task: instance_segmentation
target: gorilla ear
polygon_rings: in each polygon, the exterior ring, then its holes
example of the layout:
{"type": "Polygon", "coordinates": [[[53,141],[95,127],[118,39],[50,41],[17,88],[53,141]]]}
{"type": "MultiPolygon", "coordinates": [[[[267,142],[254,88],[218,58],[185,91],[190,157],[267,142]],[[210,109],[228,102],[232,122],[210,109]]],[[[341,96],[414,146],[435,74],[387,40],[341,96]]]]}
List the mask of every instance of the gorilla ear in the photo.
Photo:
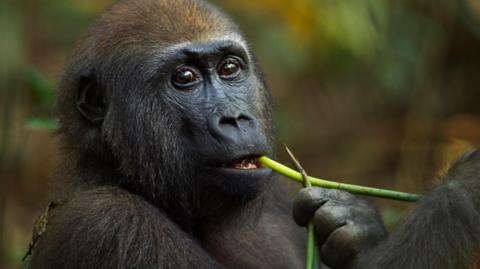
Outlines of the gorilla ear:
{"type": "Polygon", "coordinates": [[[76,108],[86,119],[92,123],[97,124],[101,124],[103,121],[107,112],[107,106],[106,106],[104,93],[94,77],[90,75],[91,76],[83,76],[80,78],[79,85],[76,98],[76,108]]]}

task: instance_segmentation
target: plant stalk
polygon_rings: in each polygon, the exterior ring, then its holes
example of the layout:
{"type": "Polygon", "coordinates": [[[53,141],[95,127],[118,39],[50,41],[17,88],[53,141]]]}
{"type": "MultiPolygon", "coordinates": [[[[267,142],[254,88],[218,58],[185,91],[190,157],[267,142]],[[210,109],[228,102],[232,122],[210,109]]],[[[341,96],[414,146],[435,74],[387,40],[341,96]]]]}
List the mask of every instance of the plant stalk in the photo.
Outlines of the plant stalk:
{"type": "MultiPolygon", "coordinates": [[[[312,185],[325,188],[338,189],[347,191],[351,193],[375,197],[386,198],[390,199],[410,202],[414,202],[421,198],[421,195],[414,194],[383,189],[377,188],[367,187],[359,185],[350,184],[335,182],[308,176],[309,181],[312,185]]],[[[303,184],[302,174],[292,169],[265,156],[263,156],[258,159],[262,164],[275,171],[289,178],[299,182],[303,184]]]]}
{"type": "MultiPolygon", "coordinates": [[[[306,265],[306,269],[315,269],[320,268],[321,260],[317,248],[315,237],[314,225],[312,220],[309,220],[307,227],[307,244],[306,265]]],[[[296,169],[300,171],[303,186],[307,188],[308,187],[313,187],[306,172],[299,162],[287,146],[285,148],[296,168],[296,169]]]]}

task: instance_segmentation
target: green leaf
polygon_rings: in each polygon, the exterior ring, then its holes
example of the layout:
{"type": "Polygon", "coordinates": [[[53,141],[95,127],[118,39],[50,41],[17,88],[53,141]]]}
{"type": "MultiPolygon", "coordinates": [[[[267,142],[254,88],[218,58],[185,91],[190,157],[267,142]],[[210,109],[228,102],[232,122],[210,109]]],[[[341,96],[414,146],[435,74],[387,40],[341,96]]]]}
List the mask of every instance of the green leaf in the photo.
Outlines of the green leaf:
{"type": "Polygon", "coordinates": [[[35,130],[47,130],[52,131],[58,128],[58,120],[56,119],[48,118],[44,119],[40,118],[31,118],[26,121],[25,128],[35,130]]]}
{"type": "Polygon", "coordinates": [[[46,108],[50,108],[53,104],[55,97],[54,88],[52,84],[44,74],[40,72],[36,69],[32,67],[30,67],[25,70],[24,74],[25,80],[35,99],[38,104],[46,108]]]}

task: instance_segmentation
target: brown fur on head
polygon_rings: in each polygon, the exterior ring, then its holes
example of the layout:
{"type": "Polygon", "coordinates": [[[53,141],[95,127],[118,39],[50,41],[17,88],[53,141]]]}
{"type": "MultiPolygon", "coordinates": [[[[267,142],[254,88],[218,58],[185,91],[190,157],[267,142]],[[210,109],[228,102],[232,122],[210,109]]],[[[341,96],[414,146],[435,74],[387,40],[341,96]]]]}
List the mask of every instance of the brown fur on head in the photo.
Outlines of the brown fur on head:
{"type": "MultiPolygon", "coordinates": [[[[58,188],[62,196],[67,196],[74,192],[98,185],[119,185],[146,198],[155,205],[181,213],[192,209],[199,197],[193,197],[202,192],[196,189],[204,177],[212,177],[207,171],[209,167],[201,162],[209,161],[198,148],[202,145],[213,151],[207,158],[217,157],[223,150],[225,160],[241,153],[246,143],[263,154],[272,153],[273,127],[271,116],[271,99],[259,69],[236,25],[223,13],[203,0],[121,0],[110,7],[78,44],[66,66],[59,88],[56,109],[60,119],[59,133],[64,155],[58,171],[58,188]],[[249,141],[243,141],[233,145],[223,145],[211,138],[205,122],[198,124],[201,132],[207,132],[204,140],[191,142],[202,135],[192,134],[192,128],[182,128],[185,115],[175,110],[175,106],[182,106],[167,88],[160,85],[159,80],[171,80],[171,73],[178,68],[175,57],[186,54],[179,51],[188,47],[190,53],[197,48],[204,49],[209,46],[209,56],[230,46],[241,50],[248,65],[245,69],[247,79],[235,85],[225,81],[222,87],[237,87],[238,91],[227,91],[229,98],[223,99],[222,103],[213,103],[207,100],[192,109],[208,106],[198,113],[192,113],[188,120],[205,120],[208,114],[217,113],[226,107],[233,107],[239,111],[251,113],[258,120],[259,132],[249,141]],[[78,99],[94,98],[102,111],[95,111],[96,106],[86,108],[95,115],[92,120],[80,108],[78,99]],[[239,97],[232,96],[243,92],[251,95],[239,97]],[[190,196],[176,201],[180,194],[190,196]],[[99,113],[99,122],[95,117],[99,113]]],[[[226,185],[224,189],[238,194],[238,199],[245,201],[257,194],[257,184],[231,183],[235,186],[226,185]],[[244,196],[251,190],[251,196],[244,196]]],[[[180,96],[182,91],[174,91],[180,96]]]]}
{"type": "MultiPolygon", "coordinates": [[[[100,19],[99,24],[111,30],[114,35],[120,33],[130,36],[137,34],[139,28],[146,32],[151,33],[151,37],[139,37],[154,42],[158,42],[164,46],[171,44],[188,41],[192,42],[199,41],[203,41],[218,37],[228,36],[230,33],[238,31],[234,23],[224,14],[208,3],[201,0],[131,0],[127,1],[121,1],[112,7],[111,10],[100,19]]],[[[110,40],[112,36],[106,34],[105,39],[110,40]]]]}
{"type": "MultiPolygon", "coordinates": [[[[120,0],[111,6],[99,19],[82,40],[78,43],[66,68],[59,86],[59,99],[57,105],[61,126],[60,133],[68,133],[67,137],[75,137],[79,132],[79,128],[85,130],[84,126],[74,126],[82,121],[77,113],[72,110],[74,106],[75,92],[82,77],[90,75],[86,70],[99,71],[100,67],[116,62],[116,58],[135,57],[148,57],[148,55],[137,55],[147,51],[160,50],[170,46],[185,42],[200,42],[215,39],[230,39],[245,43],[236,25],[226,15],[216,8],[203,0],[120,0]],[[100,66],[95,66],[97,62],[100,66]]],[[[72,141],[65,143],[71,145],[78,144],[87,147],[93,142],[92,148],[99,147],[96,142],[89,139],[92,134],[86,134],[76,138],[72,141]]],[[[98,77],[98,83],[102,83],[102,77],[98,77]]]]}

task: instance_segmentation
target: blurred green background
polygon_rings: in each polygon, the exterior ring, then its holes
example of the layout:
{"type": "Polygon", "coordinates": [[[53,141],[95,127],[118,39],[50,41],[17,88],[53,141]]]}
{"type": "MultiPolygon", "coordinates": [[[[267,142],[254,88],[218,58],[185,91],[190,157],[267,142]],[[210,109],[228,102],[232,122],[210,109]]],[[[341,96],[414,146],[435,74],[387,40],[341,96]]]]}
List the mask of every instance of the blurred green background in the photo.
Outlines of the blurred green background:
{"type": "MultiPolygon", "coordinates": [[[[324,178],[418,193],[429,186],[446,168],[448,163],[465,150],[480,145],[480,0],[383,0],[260,0],[250,1],[216,0],[215,2],[234,17],[246,34],[264,69],[275,98],[279,142],[289,144],[309,174],[324,178]]],[[[52,92],[67,54],[76,41],[110,0],[2,0],[0,6],[0,269],[22,268],[21,259],[30,240],[32,223],[47,202],[47,195],[56,154],[56,145],[51,133],[43,128],[50,122],[39,121],[26,123],[30,117],[49,118],[53,98],[52,92]]],[[[388,225],[393,225],[410,206],[404,203],[376,200],[388,225]]],[[[280,152],[280,160],[289,162],[284,153],[280,152]]]]}

